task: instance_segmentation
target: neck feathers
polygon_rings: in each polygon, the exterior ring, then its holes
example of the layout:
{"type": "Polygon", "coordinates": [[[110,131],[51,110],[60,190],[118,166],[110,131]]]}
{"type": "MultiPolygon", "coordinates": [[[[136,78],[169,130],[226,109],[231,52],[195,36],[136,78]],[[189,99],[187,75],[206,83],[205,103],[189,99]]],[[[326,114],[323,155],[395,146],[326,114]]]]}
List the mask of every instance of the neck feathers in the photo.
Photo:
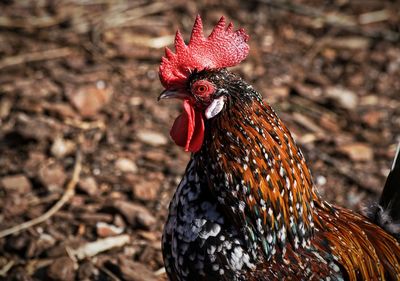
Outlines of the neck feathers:
{"type": "Polygon", "coordinates": [[[196,154],[198,169],[208,181],[211,192],[225,208],[227,216],[243,230],[249,246],[256,253],[261,249],[269,259],[276,251],[278,245],[282,250],[289,241],[295,249],[299,247],[307,247],[313,232],[313,201],[318,199],[313,187],[312,179],[302,154],[287,129],[282,123],[270,106],[263,103],[259,94],[239,79],[230,91],[229,102],[226,109],[216,118],[210,120],[206,127],[206,136],[202,150],[196,154]]]}

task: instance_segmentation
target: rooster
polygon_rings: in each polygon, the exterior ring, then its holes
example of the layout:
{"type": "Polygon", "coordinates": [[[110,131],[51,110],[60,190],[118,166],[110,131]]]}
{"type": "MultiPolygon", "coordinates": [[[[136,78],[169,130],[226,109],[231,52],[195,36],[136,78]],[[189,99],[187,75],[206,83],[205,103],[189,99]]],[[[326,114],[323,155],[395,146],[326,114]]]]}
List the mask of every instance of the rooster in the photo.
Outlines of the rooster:
{"type": "Polygon", "coordinates": [[[197,15],[188,45],[177,30],[174,53],[167,47],[159,69],[160,80],[165,89],[158,99],[177,98],[183,100],[183,111],[174,122],[170,134],[175,143],[192,154],[184,175],[170,204],[168,218],[163,232],[162,247],[166,270],[170,280],[400,280],[400,224],[396,224],[400,219],[400,158],[396,160],[379,203],[368,210],[368,217],[323,201],[318,194],[303,155],[288,130],[271,107],[264,101],[256,90],[236,75],[228,71],[227,67],[235,66],[245,59],[249,51],[248,36],[243,29],[234,30],[232,24],[227,25],[223,16],[208,37],[204,37],[201,17],[197,15]]]}

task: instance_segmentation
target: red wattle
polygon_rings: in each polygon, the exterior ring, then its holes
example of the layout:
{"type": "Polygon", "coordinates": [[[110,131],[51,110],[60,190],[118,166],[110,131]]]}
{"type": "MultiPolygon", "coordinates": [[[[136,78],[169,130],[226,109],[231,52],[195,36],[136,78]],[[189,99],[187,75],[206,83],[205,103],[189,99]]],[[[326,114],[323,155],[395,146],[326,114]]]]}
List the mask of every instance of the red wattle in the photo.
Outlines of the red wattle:
{"type": "Polygon", "coordinates": [[[185,148],[185,151],[196,152],[201,148],[203,142],[204,134],[204,124],[203,117],[201,112],[195,111],[192,105],[185,99],[183,104],[184,112],[177,117],[171,129],[170,134],[175,143],[180,146],[185,148]]]}
{"type": "Polygon", "coordinates": [[[196,152],[201,149],[202,143],[203,143],[205,126],[204,127],[204,122],[202,113],[198,111],[195,111],[195,123],[193,135],[188,148],[185,149],[192,152],[196,152]]]}
{"type": "Polygon", "coordinates": [[[189,142],[192,137],[194,129],[194,109],[186,99],[183,104],[183,109],[184,109],[183,113],[178,116],[174,122],[170,132],[170,135],[177,145],[187,148],[189,142]]]}

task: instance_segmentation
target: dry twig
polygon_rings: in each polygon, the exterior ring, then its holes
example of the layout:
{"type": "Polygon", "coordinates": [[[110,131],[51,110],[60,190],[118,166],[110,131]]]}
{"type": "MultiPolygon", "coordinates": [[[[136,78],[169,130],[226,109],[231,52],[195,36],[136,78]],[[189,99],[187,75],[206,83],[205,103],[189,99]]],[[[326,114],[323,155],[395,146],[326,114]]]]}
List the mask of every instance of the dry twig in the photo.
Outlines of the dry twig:
{"type": "Polygon", "coordinates": [[[361,25],[376,22],[387,20],[389,17],[387,11],[385,10],[372,13],[363,14],[359,17],[353,15],[349,15],[337,12],[335,13],[330,13],[326,12],[321,9],[306,5],[294,3],[290,1],[272,0],[257,0],[260,2],[277,9],[284,10],[300,15],[313,18],[325,25],[331,26],[367,37],[386,40],[392,42],[398,42],[400,39],[400,33],[388,29],[376,31],[366,31],[361,28],[361,25]]]}
{"type": "Polygon", "coordinates": [[[154,274],[154,275],[159,276],[166,274],[166,270],[165,267],[161,267],[161,268],[155,271],[154,274]]]}
{"type": "Polygon", "coordinates": [[[69,248],[68,253],[79,260],[95,256],[100,253],[106,251],[115,247],[121,247],[126,244],[130,242],[130,236],[126,234],[121,235],[99,239],[93,242],[87,243],[76,249],[69,248]]]}
{"type": "Polygon", "coordinates": [[[34,29],[38,29],[51,27],[56,25],[67,19],[64,17],[31,17],[20,19],[13,18],[9,17],[0,16],[0,27],[7,28],[11,28],[34,29]]]}
{"type": "Polygon", "coordinates": [[[23,54],[5,58],[0,61],[0,69],[26,63],[38,61],[48,60],[62,58],[68,56],[72,54],[72,50],[71,48],[63,47],[65,48],[60,48],[41,51],[29,53],[25,53],[23,54]]]}
{"type": "Polygon", "coordinates": [[[105,122],[100,120],[91,122],[83,121],[76,119],[68,118],[65,120],[65,124],[85,131],[86,130],[91,130],[95,129],[104,130],[106,127],[105,122]]]}
{"type": "Polygon", "coordinates": [[[7,276],[7,272],[12,268],[15,263],[13,260],[11,260],[7,262],[0,270],[0,276],[5,277],[7,276]]]}
{"type": "Polygon", "coordinates": [[[36,218],[10,228],[0,231],[0,238],[2,238],[12,234],[20,232],[22,230],[27,229],[43,222],[47,220],[63,207],[64,204],[69,201],[71,197],[75,194],[75,188],[79,180],[80,173],[82,168],[82,158],[80,150],[78,148],[76,155],[75,163],[73,173],[71,179],[68,183],[65,190],[64,194],[56,204],[46,212],[40,216],[36,218]]]}
{"type": "Polygon", "coordinates": [[[107,29],[115,28],[122,25],[126,27],[128,22],[131,22],[149,15],[158,13],[173,8],[175,4],[164,2],[156,2],[150,4],[131,8],[129,7],[122,7],[122,9],[116,9],[112,10],[107,14],[101,18],[100,24],[102,28],[107,29]]]}

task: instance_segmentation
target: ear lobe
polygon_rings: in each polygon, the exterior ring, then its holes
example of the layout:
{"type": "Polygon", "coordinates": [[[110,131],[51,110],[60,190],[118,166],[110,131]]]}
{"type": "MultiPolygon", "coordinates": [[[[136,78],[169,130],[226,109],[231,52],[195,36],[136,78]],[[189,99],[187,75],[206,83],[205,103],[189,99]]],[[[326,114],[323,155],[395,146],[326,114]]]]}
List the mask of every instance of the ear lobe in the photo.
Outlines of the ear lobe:
{"type": "Polygon", "coordinates": [[[221,112],[225,104],[226,99],[225,96],[222,96],[218,98],[213,100],[211,104],[206,108],[205,112],[205,116],[208,120],[209,119],[214,117],[221,112]]]}

